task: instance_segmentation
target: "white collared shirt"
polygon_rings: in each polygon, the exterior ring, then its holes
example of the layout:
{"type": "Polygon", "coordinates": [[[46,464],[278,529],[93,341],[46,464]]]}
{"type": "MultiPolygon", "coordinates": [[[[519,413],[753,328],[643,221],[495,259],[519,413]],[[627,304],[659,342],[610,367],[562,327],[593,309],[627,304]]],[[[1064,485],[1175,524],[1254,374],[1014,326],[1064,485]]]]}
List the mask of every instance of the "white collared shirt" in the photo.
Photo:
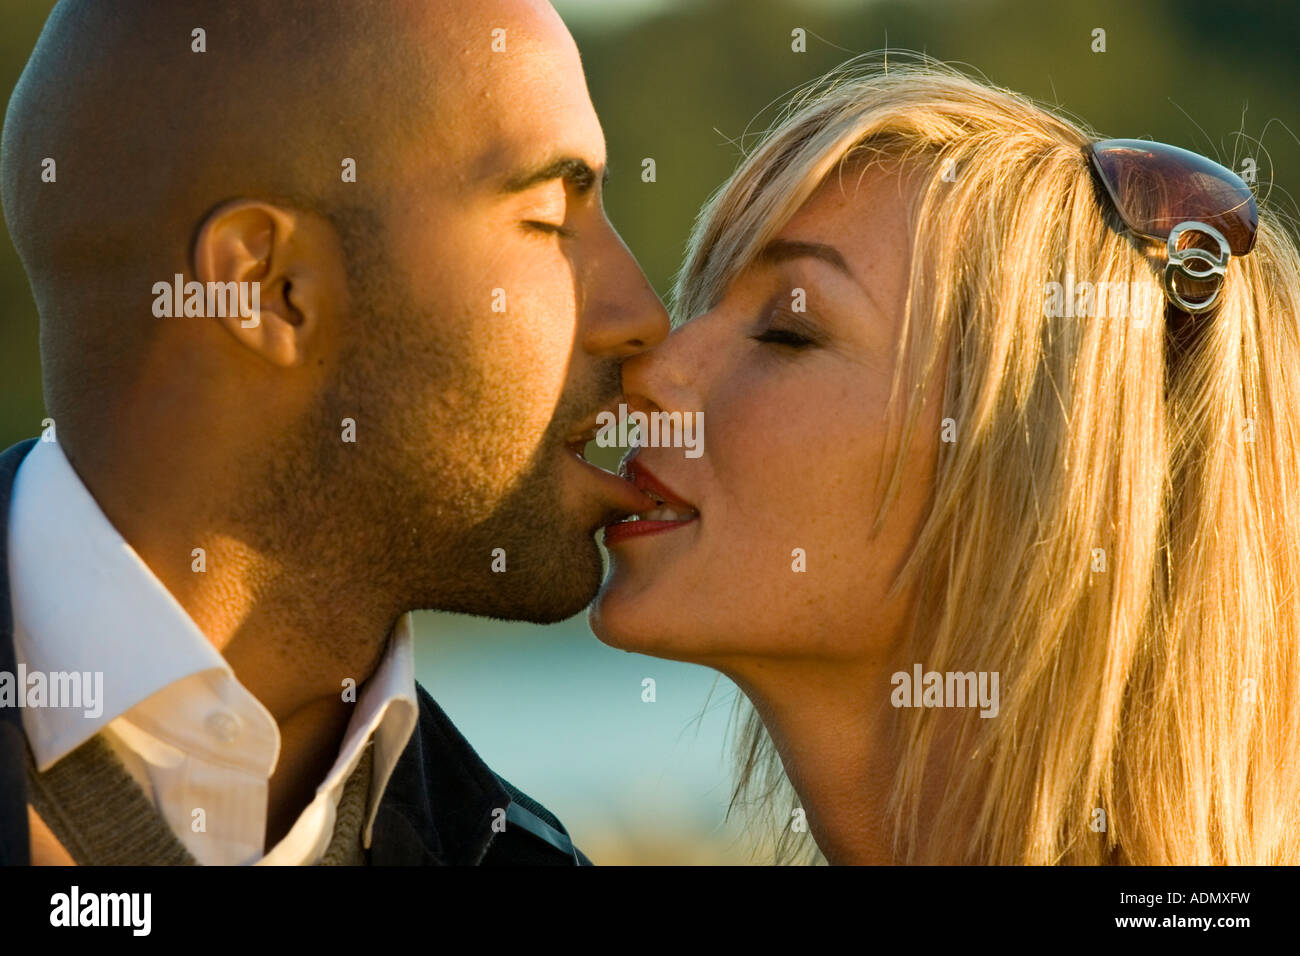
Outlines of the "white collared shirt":
{"type": "Polygon", "coordinates": [[[334,765],[286,836],[264,855],[269,783],[280,752],[280,732],[271,714],[235,677],[227,662],[101,511],[55,441],[43,439],[34,446],[16,473],[10,508],[8,552],[16,657],[25,672],[102,674],[102,698],[92,707],[26,707],[21,711],[24,729],[39,770],[44,771],[96,733],[101,733],[182,843],[200,864],[309,864],[318,861],[330,842],[343,786],[370,740],[374,741],[373,775],[363,839],[369,847],[375,814],[388,780],[418,720],[410,614],[399,619],[376,671],[357,691],[356,705],[334,765]]]}

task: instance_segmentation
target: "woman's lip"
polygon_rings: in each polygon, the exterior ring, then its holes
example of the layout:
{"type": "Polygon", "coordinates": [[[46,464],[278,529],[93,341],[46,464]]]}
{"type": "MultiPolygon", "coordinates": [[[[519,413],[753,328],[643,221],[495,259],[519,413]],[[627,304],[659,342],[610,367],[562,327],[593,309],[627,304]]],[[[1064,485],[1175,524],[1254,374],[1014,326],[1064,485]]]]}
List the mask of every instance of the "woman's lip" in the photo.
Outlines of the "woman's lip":
{"type": "Polygon", "coordinates": [[[647,492],[661,499],[664,503],[677,506],[684,510],[697,511],[695,507],[662,482],[635,455],[623,461],[621,470],[630,482],[643,492],[647,492]]]}
{"type": "Polygon", "coordinates": [[[608,547],[630,538],[641,537],[666,531],[688,525],[696,521],[697,517],[693,516],[684,520],[670,521],[650,521],[642,519],[633,521],[624,521],[608,525],[604,528],[604,544],[608,547]]]}

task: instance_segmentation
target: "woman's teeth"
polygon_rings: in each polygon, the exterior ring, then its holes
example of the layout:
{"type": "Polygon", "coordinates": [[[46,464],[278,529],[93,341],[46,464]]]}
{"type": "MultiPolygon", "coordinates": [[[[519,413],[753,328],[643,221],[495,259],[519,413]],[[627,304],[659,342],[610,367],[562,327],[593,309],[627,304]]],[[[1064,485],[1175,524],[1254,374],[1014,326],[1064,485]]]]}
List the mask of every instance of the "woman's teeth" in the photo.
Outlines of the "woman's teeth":
{"type": "Polygon", "coordinates": [[[696,513],[692,510],[680,511],[666,504],[662,504],[649,511],[640,513],[634,516],[629,520],[662,521],[684,521],[693,518],[696,513]]]}
{"type": "Polygon", "coordinates": [[[656,503],[655,507],[647,511],[635,514],[624,520],[631,521],[643,520],[648,521],[686,521],[695,518],[698,513],[695,509],[685,506],[678,507],[663,501],[653,492],[646,492],[656,503]]]}

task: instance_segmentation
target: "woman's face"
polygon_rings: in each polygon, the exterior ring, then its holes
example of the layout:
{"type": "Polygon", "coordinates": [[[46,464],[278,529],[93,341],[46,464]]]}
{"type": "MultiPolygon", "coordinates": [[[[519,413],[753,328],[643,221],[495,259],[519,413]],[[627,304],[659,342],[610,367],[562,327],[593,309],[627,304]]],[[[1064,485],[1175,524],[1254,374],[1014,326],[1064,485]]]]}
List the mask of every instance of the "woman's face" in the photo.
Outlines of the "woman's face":
{"type": "Polygon", "coordinates": [[[611,569],[591,614],[592,629],[605,643],[628,650],[709,664],[735,676],[771,657],[869,663],[886,655],[909,610],[910,595],[886,601],[888,586],[913,542],[932,486],[940,418],[938,389],[930,394],[903,471],[900,492],[878,537],[869,530],[882,494],[876,484],[885,454],[892,465],[895,442],[887,442],[886,409],[905,303],[911,241],[907,210],[912,187],[896,173],[873,168],[860,176],[846,167],[842,175],[832,174],[712,310],[685,323],[657,348],[626,361],[623,380],[628,397],[667,412],[703,413],[702,455],[688,458],[681,447],[642,447],[630,467],[644,482],[647,471],[698,515],[648,534],[606,531],[611,569]]]}

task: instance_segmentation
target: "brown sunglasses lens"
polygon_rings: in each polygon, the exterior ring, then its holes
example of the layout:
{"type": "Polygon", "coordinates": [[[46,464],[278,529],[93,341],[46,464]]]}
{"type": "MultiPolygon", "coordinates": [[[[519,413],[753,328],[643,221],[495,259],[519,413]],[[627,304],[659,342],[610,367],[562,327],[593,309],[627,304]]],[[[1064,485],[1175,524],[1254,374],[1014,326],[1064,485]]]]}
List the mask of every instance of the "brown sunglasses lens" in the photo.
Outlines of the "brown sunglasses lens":
{"type": "Polygon", "coordinates": [[[1132,231],[1151,238],[1166,239],[1174,227],[1184,221],[1200,221],[1217,229],[1227,240],[1234,255],[1245,255],[1253,248],[1258,222],[1258,211],[1253,191],[1240,177],[1204,156],[1170,145],[1141,140],[1106,140],[1093,145],[1090,151],[1093,162],[1121,218],[1132,231]]]}

